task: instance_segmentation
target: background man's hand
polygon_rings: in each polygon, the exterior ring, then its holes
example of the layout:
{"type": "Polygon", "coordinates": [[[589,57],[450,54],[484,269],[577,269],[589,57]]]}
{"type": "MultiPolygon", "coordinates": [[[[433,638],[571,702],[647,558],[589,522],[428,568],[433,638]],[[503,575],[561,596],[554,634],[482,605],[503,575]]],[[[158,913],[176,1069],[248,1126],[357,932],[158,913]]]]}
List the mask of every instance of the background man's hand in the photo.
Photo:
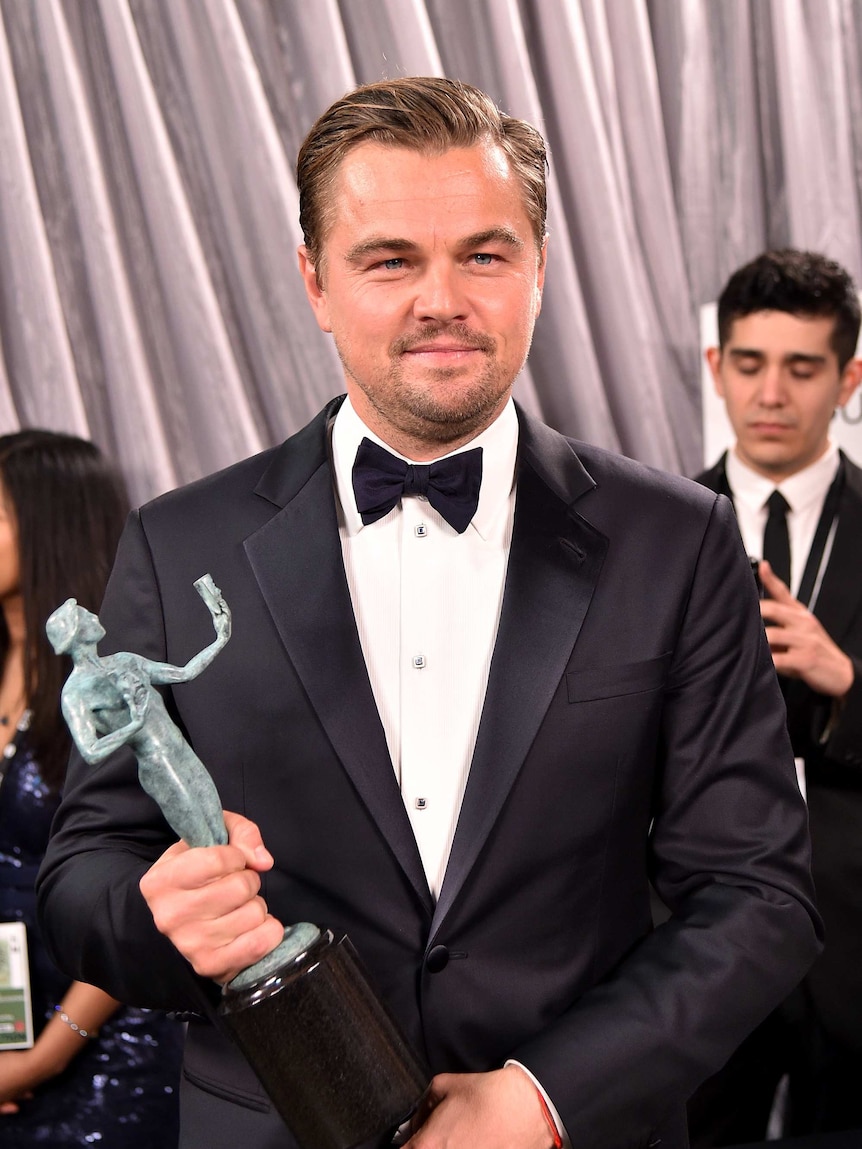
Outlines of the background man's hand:
{"type": "Polygon", "coordinates": [[[490,1072],[473,1074],[440,1074],[431,1081],[426,1102],[416,1119],[421,1123],[406,1144],[404,1149],[551,1149],[553,1137],[541,1107],[536,1088],[528,1076],[516,1065],[490,1072]]]}
{"type": "Polygon", "coordinates": [[[837,698],[843,697],[853,684],[854,672],[852,661],[833,641],[813,614],[792,595],[785,583],[774,574],[768,562],[762,561],[759,567],[760,580],[771,598],[761,600],[761,611],[764,621],[770,623],[766,632],[777,672],[788,677],[801,679],[815,691],[837,698]]]}
{"type": "Polygon", "coordinates": [[[189,848],[183,841],[172,845],[141,878],[140,889],[151,910],[157,929],[167,937],[200,975],[224,983],[270,951],[282,940],[283,926],[269,914],[264,900],[259,896],[260,882],[259,873],[270,869],[274,861],[263,844],[257,824],[237,814],[225,811],[224,816],[230,842],[224,846],[189,848]]]}

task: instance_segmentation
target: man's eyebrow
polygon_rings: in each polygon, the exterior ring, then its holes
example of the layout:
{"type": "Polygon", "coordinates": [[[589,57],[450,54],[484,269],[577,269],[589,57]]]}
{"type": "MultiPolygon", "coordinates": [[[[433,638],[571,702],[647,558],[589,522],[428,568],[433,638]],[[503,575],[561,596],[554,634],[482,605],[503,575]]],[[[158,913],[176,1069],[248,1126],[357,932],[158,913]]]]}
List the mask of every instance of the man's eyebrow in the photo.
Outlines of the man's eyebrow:
{"type": "Polygon", "coordinates": [[[385,252],[406,253],[416,250],[417,245],[407,239],[395,237],[381,236],[370,237],[351,246],[345,254],[345,260],[349,263],[357,264],[371,256],[385,252]]]}
{"type": "MultiPolygon", "coordinates": [[[[826,356],[816,354],[799,352],[789,352],[783,358],[783,362],[789,364],[795,364],[799,363],[815,365],[821,365],[827,362],[826,356]]],[[[728,354],[733,358],[739,359],[744,358],[765,359],[765,353],[760,349],[735,347],[728,350],[728,354]]]]}
{"type": "Polygon", "coordinates": [[[734,358],[764,358],[764,352],[760,350],[751,348],[745,348],[733,347],[728,349],[728,354],[734,358]]]}
{"type": "Polygon", "coordinates": [[[524,250],[525,245],[524,240],[513,230],[504,226],[496,226],[468,236],[459,242],[459,247],[473,249],[478,248],[490,243],[502,244],[518,251],[524,250]]]}
{"type": "Polygon", "coordinates": [[[826,356],[812,353],[792,352],[785,357],[785,362],[792,364],[803,363],[801,364],[822,365],[828,361],[826,356]]]}
{"type": "MultiPolygon", "coordinates": [[[[351,246],[344,255],[347,263],[358,264],[372,256],[388,253],[396,254],[407,254],[418,250],[419,245],[405,238],[380,235],[370,237],[351,246]]],[[[464,250],[474,250],[488,244],[502,244],[515,251],[522,251],[525,246],[524,240],[514,230],[504,226],[496,226],[464,237],[457,241],[457,248],[464,250]]]]}

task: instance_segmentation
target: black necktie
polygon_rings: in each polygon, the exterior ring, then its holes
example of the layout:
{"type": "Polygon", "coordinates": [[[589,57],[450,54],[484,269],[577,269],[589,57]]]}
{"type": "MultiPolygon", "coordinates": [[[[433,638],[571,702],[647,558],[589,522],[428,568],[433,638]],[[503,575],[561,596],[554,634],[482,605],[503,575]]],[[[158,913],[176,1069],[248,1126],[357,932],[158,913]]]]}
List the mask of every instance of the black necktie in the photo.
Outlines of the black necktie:
{"type": "Polygon", "coordinates": [[[476,511],[482,475],[482,447],[457,454],[431,464],[410,464],[364,437],[357,451],[352,478],[357,508],[365,525],[372,523],[387,514],[399,501],[403,495],[422,495],[459,534],[465,531],[476,511]]]}
{"type": "Polygon", "coordinates": [[[777,488],[767,500],[768,516],[764,532],[763,547],[763,558],[769,562],[773,571],[786,585],[790,584],[791,559],[787,517],[789,505],[777,488]]]}

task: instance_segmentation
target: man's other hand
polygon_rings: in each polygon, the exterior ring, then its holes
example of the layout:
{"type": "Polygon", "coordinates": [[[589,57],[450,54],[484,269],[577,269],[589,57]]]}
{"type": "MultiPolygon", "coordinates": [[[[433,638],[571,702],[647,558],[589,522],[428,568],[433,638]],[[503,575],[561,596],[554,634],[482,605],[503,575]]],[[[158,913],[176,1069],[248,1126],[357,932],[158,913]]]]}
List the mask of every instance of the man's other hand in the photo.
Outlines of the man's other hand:
{"type": "Polygon", "coordinates": [[[836,698],[841,698],[849,691],[854,679],[854,668],[851,660],[833,641],[811,611],[793,597],[785,583],[774,574],[768,562],[762,561],[759,566],[759,575],[764,588],[770,597],[761,601],[761,611],[764,621],[770,624],[766,632],[776,670],[781,675],[801,679],[815,691],[836,698]]]}
{"type": "Polygon", "coordinates": [[[434,1077],[416,1120],[418,1126],[403,1149],[550,1149],[553,1143],[553,1134],[543,1113],[536,1087],[527,1075],[516,1065],[490,1072],[471,1074],[442,1074],[434,1077]]]}

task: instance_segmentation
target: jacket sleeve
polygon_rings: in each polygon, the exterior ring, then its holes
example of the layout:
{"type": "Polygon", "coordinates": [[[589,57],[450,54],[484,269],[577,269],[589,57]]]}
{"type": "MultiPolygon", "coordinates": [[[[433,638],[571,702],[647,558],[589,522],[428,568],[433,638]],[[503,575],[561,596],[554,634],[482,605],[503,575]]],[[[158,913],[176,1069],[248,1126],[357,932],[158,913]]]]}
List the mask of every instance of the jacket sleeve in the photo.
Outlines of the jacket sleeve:
{"type": "MultiPolygon", "coordinates": [[[[144,1007],[196,1012],[207,1012],[218,998],[219,986],[198,977],[170,942],[157,931],[138,886],[143,873],[176,839],[155,802],[140,787],[134,755],[123,749],[98,766],[88,766],[75,750],[70,761],[63,797],[37,884],[40,923],[52,960],[71,977],[97,985],[122,1001],[144,1007]]],[[[129,650],[160,662],[166,659],[159,591],[139,514],[134,512],[127,523],[99,617],[107,633],[101,651],[129,650]]]]}
{"type": "Polygon", "coordinates": [[[839,700],[816,692],[800,679],[785,680],[785,693],[788,726],[794,753],[808,763],[824,761],[843,770],[847,770],[862,778],[862,677],[862,648],[858,644],[858,636],[853,634],[849,643],[845,640],[841,645],[843,651],[853,662],[854,680],[847,695],[839,700]]]}
{"type": "Polygon", "coordinates": [[[858,771],[862,771],[862,651],[845,651],[852,660],[854,671],[854,680],[850,690],[835,709],[822,737],[822,751],[825,757],[831,760],[848,765],[858,771]]]}
{"type": "Polygon", "coordinates": [[[782,701],[765,638],[755,590],[729,502],[719,496],[702,542],[688,597],[673,655],[663,714],[648,861],[651,878],[671,917],[636,945],[613,970],[538,1037],[512,1053],[542,1082],[561,1116],[573,1144],[605,1149],[648,1143],[651,1132],[680,1107],[701,1081],[721,1066],[742,1038],[798,984],[821,948],[821,924],[813,902],[806,813],[795,779],[782,701]],[[643,1142],[631,1139],[631,1130],[643,1130],[643,1142]]]}

